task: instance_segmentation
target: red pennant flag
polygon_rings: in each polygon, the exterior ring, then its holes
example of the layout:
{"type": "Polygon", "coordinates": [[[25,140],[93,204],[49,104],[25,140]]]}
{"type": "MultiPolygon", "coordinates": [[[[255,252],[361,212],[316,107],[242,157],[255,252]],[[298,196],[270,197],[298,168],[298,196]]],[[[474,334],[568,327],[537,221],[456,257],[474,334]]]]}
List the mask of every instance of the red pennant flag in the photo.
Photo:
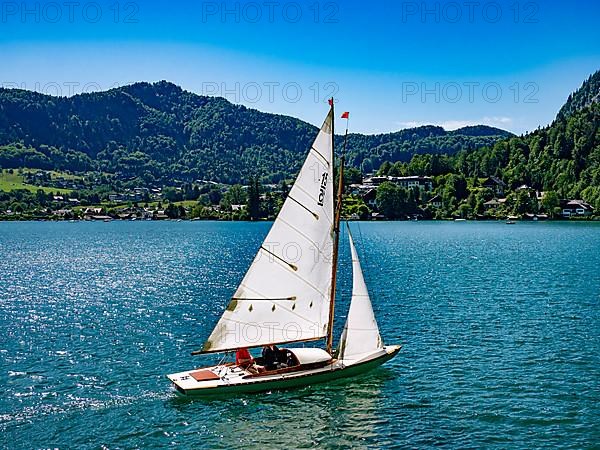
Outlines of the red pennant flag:
{"type": "Polygon", "coordinates": [[[328,99],[328,102],[330,106],[333,106],[333,98],[329,98],[331,99],[328,99]]]}
{"type": "Polygon", "coordinates": [[[341,116],[342,119],[349,119],[349,112],[344,112],[341,116]]]}

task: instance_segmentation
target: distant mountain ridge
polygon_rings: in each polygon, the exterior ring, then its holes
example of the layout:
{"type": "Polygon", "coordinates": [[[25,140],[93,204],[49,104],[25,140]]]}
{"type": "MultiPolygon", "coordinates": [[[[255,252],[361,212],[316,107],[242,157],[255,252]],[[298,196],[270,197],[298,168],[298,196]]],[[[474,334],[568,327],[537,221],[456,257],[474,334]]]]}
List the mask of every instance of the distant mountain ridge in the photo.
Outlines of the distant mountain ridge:
{"type": "MultiPolygon", "coordinates": [[[[0,147],[0,167],[25,166],[49,169],[96,170],[121,174],[126,177],[141,177],[147,182],[171,179],[207,179],[229,183],[242,182],[252,175],[259,175],[265,180],[276,182],[295,174],[316,132],[316,127],[296,118],[262,112],[231,103],[223,98],[197,95],[165,81],[154,83],[141,82],[107,91],[64,97],[54,97],[35,92],[15,89],[0,89],[0,147]]],[[[473,149],[488,145],[513,134],[496,128],[481,125],[450,131],[434,126],[426,126],[378,135],[350,134],[348,146],[348,162],[367,171],[377,167],[383,160],[408,161],[415,153],[455,153],[462,149],[473,149]]]]}
{"type": "Polygon", "coordinates": [[[562,106],[557,115],[557,119],[564,119],[569,117],[575,113],[595,103],[600,103],[600,70],[598,70],[585,81],[583,83],[581,87],[569,96],[565,104],[562,106]]]}
{"type": "Polygon", "coordinates": [[[451,131],[445,131],[441,126],[427,125],[414,128],[406,129],[391,133],[374,135],[350,134],[348,140],[347,159],[350,165],[361,168],[365,172],[376,170],[383,161],[394,162],[398,161],[407,162],[416,154],[444,154],[453,155],[462,150],[470,150],[492,145],[501,140],[513,136],[510,132],[483,125],[470,126],[451,131]]]}

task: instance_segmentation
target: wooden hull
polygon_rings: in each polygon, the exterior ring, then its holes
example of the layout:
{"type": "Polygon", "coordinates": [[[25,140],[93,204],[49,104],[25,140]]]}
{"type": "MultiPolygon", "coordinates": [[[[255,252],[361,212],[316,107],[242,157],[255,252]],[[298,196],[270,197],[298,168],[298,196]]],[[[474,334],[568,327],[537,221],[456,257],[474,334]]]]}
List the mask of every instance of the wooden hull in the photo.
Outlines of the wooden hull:
{"type": "Polygon", "coordinates": [[[233,382],[226,382],[222,380],[207,382],[190,382],[188,377],[183,383],[181,379],[194,371],[186,372],[167,376],[173,384],[178,395],[186,397],[194,397],[215,396],[250,393],[295,388],[319,383],[330,382],[344,378],[355,376],[369,371],[383,364],[395,356],[400,350],[401,346],[386,346],[384,353],[358,363],[350,365],[344,365],[341,361],[335,360],[321,368],[297,371],[284,374],[269,376],[258,376],[247,378],[241,378],[233,382]]]}

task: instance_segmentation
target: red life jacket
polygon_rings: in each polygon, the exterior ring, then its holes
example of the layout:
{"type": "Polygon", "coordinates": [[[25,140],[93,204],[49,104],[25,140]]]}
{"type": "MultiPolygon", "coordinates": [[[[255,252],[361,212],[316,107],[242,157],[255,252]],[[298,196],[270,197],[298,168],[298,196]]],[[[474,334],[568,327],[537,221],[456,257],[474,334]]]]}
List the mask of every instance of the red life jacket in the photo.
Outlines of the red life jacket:
{"type": "Polygon", "coordinates": [[[247,364],[252,361],[252,357],[249,352],[247,348],[241,348],[236,351],[236,364],[238,365],[243,364],[247,364]]]}

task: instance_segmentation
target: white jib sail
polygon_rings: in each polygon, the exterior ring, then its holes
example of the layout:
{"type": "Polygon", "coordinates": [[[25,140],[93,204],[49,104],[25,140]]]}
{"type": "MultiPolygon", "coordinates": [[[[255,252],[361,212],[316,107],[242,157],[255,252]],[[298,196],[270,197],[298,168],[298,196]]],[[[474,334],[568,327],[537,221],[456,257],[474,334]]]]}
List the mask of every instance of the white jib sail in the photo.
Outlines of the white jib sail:
{"type": "Polygon", "coordinates": [[[355,363],[383,349],[383,343],[379,331],[357,253],[349,229],[348,230],[352,258],[353,278],[352,297],[347,319],[340,341],[340,349],[338,358],[348,364],[355,363]]]}
{"type": "Polygon", "coordinates": [[[333,107],[322,126],[291,190],[259,251],[221,318],[203,347],[202,352],[214,352],[269,344],[320,339],[327,335],[333,252],[334,189],[333,170],[333,107]]]}

